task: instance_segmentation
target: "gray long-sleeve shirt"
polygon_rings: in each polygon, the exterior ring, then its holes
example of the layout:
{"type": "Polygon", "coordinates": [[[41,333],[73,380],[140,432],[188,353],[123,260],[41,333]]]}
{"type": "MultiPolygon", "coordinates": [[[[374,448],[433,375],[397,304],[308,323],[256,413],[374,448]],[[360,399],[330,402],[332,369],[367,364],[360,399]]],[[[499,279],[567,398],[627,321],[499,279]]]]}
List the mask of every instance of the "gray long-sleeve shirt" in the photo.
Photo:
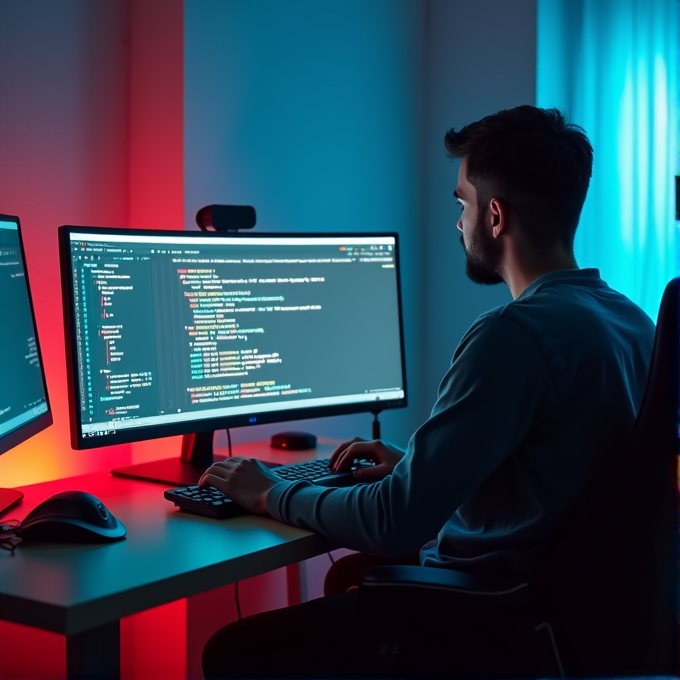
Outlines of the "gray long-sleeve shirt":
{"type": "Polygon", "coordinates": [[[345,488],[321,488],[306,482],[279,482],[267,493],[267,509],[274,518],[317,531],[345,547],[390,557],[400,557],[421,550],[421,562],[427,565],[488,572],[530,572],[533,557],[605,465],[615,465],[616,445],[627,437],[642,399],[654,337],[654,324],[638,306],[606,285],[596,269],[554,271],[535,280],[515,301],[480,316],[464,336],[443,379],[430,417],[412,436],[405,455],[391,474],[378,482],[345,488]]]}

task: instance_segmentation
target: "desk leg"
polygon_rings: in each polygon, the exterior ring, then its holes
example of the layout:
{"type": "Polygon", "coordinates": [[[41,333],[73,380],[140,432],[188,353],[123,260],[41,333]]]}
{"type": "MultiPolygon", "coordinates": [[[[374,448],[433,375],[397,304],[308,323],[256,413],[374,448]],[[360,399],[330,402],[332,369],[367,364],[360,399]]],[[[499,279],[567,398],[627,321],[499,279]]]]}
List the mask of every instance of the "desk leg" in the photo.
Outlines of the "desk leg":
{"type": "Polygon", "coordinates": [[[118,680],[120,676],[120,620],[76,635],[67,636],[66,653],[66,675],[69,680],[86,680],[95,679],[118,680]]]}
{"type": "Polygon", "coordinates": [[[286,566],[286,573],[288,597],[288,606],[293,606],[302,602],[302,586],[301,579],[302,575],[299,563],[295,563],[286,566]]]}

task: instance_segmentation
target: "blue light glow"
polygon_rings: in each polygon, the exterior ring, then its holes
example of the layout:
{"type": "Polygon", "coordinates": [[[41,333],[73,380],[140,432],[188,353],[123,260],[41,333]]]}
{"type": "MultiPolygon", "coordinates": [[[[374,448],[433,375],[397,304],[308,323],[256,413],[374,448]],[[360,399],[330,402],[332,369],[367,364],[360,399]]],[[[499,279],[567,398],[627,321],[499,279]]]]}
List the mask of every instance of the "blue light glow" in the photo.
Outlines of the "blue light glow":
{"type": "Polygon", "coordinates": [[[679,273],[678,230],[675,220],[674,176],[678,170],[677,145],[678,106],[677,85],[678,41],[678,0],[538,0],[537,105],[560,108],[587,131],[595,151],[594,173],[575,242],[575,255],[580,267],[599,267],[606,282],[636,301],[655,321],[661,296],[667,281],[679,273]]]}

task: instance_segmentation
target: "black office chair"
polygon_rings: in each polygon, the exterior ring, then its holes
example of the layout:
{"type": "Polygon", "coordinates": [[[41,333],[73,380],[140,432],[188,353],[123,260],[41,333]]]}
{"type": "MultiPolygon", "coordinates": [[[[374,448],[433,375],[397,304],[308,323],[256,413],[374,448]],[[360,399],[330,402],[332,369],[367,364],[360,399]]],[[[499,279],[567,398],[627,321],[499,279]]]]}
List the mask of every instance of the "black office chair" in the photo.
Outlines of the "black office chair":
{"type": "MultiPolygon", "coordinates": [[[[677,475],[680,277],[668,283],[660,307],[651,366],[643,402],[626,447],[618,453],[618,461],[558,535],[538,563],[535,577],[528,584],[493,582],[477,576],[444,569],[413,566],[381,566],[368,570],[358,591],[369,608],[399,601],[405,593],[428,600],[431,615],[455,611],[463,603],[468,607],[471,598],[486,602],[491,598],[500,603],[520,602],[528,593],[536,604],[539,622],[523,663],[509,674],[530,677],[678,676],[677,576],[678,556],[678,498],[677,475]]],[[[457,673],[449,649],[422,649],[423,655],[441,654],[442,668],[449,668],[451,677],[457,673]]],[[[487,659],[480,659],[480,672],[484,675],[487,659]]]]}

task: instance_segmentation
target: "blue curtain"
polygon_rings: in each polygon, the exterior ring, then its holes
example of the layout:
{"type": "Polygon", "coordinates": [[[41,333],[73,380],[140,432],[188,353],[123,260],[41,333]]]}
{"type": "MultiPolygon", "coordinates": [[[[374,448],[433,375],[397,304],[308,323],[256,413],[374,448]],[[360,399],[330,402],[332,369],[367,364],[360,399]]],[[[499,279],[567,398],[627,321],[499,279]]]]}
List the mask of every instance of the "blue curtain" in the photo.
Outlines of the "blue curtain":
{"type": "Polygon", "coordinates": [[[587,131],[594,148],[594,173],[575,242],[575,256],[580,267],[598,267],[607,282],[639,304],[655,321],[663,288],[669,279],[679,274],[678,225],[675,220],[675,176],[680,169],[678,154],[678,0],[538,0],[537,81],[537,105],[560,108],[587,131]]]}

